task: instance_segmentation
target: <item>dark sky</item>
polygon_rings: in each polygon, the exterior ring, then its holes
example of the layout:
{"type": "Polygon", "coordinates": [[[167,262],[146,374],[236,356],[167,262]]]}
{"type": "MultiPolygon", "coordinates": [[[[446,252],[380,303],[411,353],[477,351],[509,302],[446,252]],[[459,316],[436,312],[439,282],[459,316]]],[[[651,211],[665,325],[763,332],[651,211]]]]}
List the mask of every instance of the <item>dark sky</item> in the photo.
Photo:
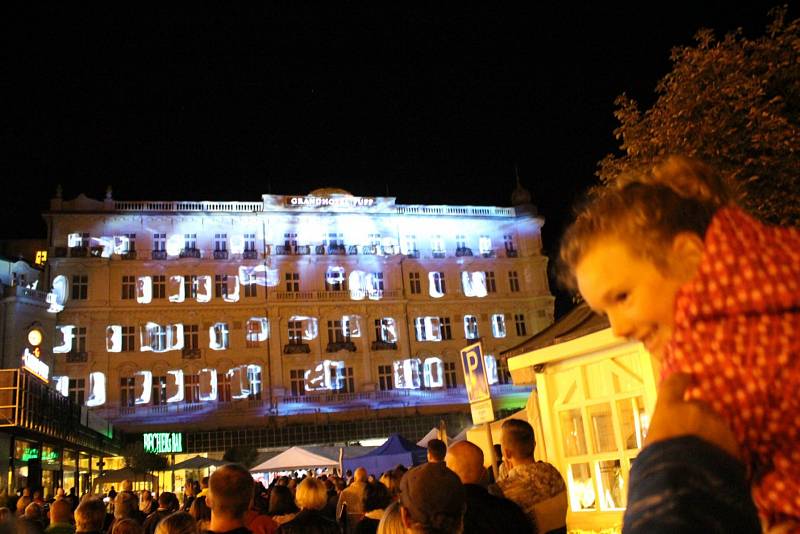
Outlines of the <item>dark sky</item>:
{"type": "Polygon", "coordinates": [[[68,199],[82,192],[99,199],[112,184],[115,199],[258,200],[263,192],[301,194],[322,186],[338,186],[364,196],[391,194],[401,203],[509,205],[516,163],[522,180],[546,218],[545,248],[553,251],[575,195],[593,181],[597,161],[615,148],[613,99],[622,92],[650,104],[657,79],[668,73],[670,47],[688,43],[701,25],[723,32],[742,25],[748,35],[762,33],[771,2],[694,1],[646,3],[559,2],[557,7],[527,1],[522,8],[508,7],[506,2],[483,2],[472,8],[452,2],[449,7],[409,6],[405,2],[249,3],[214,3],[216,10],[135,3],[105,11],[83,10],[79,3],[22,12],[1,9],[4,59],[0,68],[0,176],[0,237],[32,237],[45,232],[39,215],[60,182],[68,199]]]}

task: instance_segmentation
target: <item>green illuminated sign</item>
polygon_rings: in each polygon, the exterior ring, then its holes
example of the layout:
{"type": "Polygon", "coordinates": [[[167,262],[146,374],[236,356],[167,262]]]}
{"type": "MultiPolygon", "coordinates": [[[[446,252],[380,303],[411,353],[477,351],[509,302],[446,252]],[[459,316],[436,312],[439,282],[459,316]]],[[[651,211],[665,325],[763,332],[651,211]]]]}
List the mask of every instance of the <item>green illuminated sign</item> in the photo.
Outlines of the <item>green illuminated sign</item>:
{"type": "Polygon", "coordinates": [[[183,452],[182,437],[182,433],[147,433],[143,434],[143,442],[145,451],[153,453],[178,453],[183,452]]]}
{"type": "MultiPolygon", "coordinates": [[[[33,459],[40,459],[40,452],[38,448],[28,448],[24,450],[21,459],[23,461],[27,461],[33,459]]],[[[45,452],[41,454],[41,460],[45,462],[52,462],[58,460],[58,452],[50,450],[45,452]]]]}

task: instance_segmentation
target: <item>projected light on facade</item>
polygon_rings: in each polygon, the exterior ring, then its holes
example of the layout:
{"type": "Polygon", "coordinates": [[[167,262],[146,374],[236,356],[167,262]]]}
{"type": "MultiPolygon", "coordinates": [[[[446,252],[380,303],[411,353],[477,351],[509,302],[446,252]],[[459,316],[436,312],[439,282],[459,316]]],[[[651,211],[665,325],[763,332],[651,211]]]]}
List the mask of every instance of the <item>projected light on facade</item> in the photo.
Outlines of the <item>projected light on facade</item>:
{"type": "Polygon", "coordinates": [[[47,294],[46,301],[49,304],[48,313],[60,313],[64,308],[67,298],[67,278],[63,275],[58,275],[53,280],[51,286],[51,291],[47,294]]]}
{"type": "Polygon", "coordinates": [[[505,318],[504,314],[493,314],[491,317],[491,321],[493,337],[498,338],[505,338],[506,336],[505,318]]]}
{"type": "Polygon", "coordinates": [[[219,322],[209,327],[209,349],[217,351],[226,350],[229,345],[229,332],[227,323],[219,322]]]}
{"type": "Polygon", "coordinates": [[[470,297],[483,297],[487,296],[487,292],[485,274],[484,272],[465,272],[467,271],[461,273],[462,288],[465,296],[470,297]]]}
{"type": "Polygon", "coordinates": [[[343,370],[345,366],[344,361],[339,361],[325,360],[317,364],[313,370],[306,370],[304,378],[305,382],[305,390],[309,392],[315,391],[334,390],[342,389],[344,379],[343,370]]]}
{"type": "Polygon", "coordinates": [[[153,322],[149,322],[140,326],[140,351],[145,352],[150,351],[160,353],[175,350],[180,350],[184,347],[183,324],[175,324],[161,325],[153,322]]]}
{"type": "Polygon", "coordinates": [[[106,348],[107,352],[117,353],[122,351],[122,325],[108,325],[106,329],[106,348]]]}
{"type": "Polygon", "coordinates": [[[166,242],[166,250],[168,255],[174,257],[179,256],[184,243],[183,236],[178,234],[173,234],[175,235],[170,235],[166,242]]]}
{"type": "Polygon", "coordinates": [[[102,406],[106,401],[106,376],[101,372],[91,372],[89,375],[88,385],[89,383],[89,392],[86,402],[86,407],[91,407],[102,406]]]}
{"type": "Polygon", "coordinates": [[[429,286],[429,295],[433,298],[440,298],[444,296],[446,292],[445,278],[443,272],[428,272],[429,286]]]}
{"type": "Polygon", "coordinates": [[[185,297],[184,277],[180,275],[173,275],[168,278],[167,285],[167,290],[169,295],[168,300],[171,302],[179,303],[184,301],[185,297]]]}
{"type": "Polygon", "coordinates": [[[269,336],[269,320],[265,317],[251,317],[246,324],[246,340],[252,342],[262,342],[267,340],[269,336]]]}
{"type": "Polygon", "coordinates": [[[415,328],[417,341],[441,341],[440,317],[427,316],[415,318],[415,328]]]}
{"type": "Polygon", "coordinates": [[[244,286],[254,284],[264,287],[277,287],[279,280],[279,273],[278,269],[270,268],[264,265],[246,266],[239,266],[238,273],[239,282],[244,286]]]}
{"type": "Polygon", "coordinates": [[[485,355],[484,358],[487,378],[489,385],[498,384],[498,376],[497,361],[494,356],[490,355],[485,355]]]}
{"type": "Polygon", "coordinates": [[[196,299],[198,303],[206,303],[211,301],[212,295],[212,280],[210,275],[200,275],[196,277],[197,282],[196,291],[197,294],[196,299]]]}
{"type": "Polygon", "coordinates": [[[134,385],[135,389],[134,394],[134,401],[135,405],[140,405],[149,404],[151,400],[152,390],[152,372],[148,370],[134,372],[134,385]]]}
{"type": "Polygon", "coordinates": [[[67,397],[69,396],[69,376],[53,376],[54,389],[59,392],[62,396],[67,397]]]}
{"type": "MultiPolygon", "coordinates": [[[[316,339],[318,335],[318,321],[316,317],[302,316],[296,315],[298,316],[290,316],[288,321],[294,324],[296,329],[295,334],[299,329],[300,338],[304,341],[310,341],[316,339]]],[[[290,331],[290,339],[297,337],[290,331]]]]}
{"type": "Polygon", "coordinates": [[[199,388],[199,400],[204,401],[213,401],[217,399],[217,374],[216,369],[210,368],[203,368],[198,372],[199,388]]]}
{"type": "Polygon", "coordinates": [[[166,403],[173,403],[182,402],[184,399],[184,375],[182,370],[169,370],[167,373],[166,394],[167,396],[166,403]]]}
{"type": "Polygon", "coordinates": [[[393,361],[394,380],[394,384],[397,389],[419,389],[421,383],[419,373],[420,359],[404,359],[393,361]]]}
{"type": "Polygon", "coordinates": [[[72,350],[75,325],[58,325],[56,328],[56,335],[54,340],[53,353],[67,353],[72,350]]]}
{"type": "Polygon", "coordinates": [[[139,276],[137,279],[137,294],[136,298],[138,303],[143,304],[149,304],[152,299],[152,276],[139,276]]]}

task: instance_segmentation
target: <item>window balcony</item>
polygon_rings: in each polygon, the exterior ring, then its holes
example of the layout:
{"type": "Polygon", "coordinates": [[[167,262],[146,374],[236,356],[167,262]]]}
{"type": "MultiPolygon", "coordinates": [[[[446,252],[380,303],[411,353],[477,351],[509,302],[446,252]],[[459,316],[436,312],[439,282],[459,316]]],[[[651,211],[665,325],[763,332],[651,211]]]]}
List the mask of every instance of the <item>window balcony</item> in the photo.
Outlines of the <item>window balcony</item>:
{"type": "Polygon", "coordinates": [[[291,255],[292,253],[292,246],[290,245],[277,245],[276,248],[276,255],[291,255]]]}
{"type": "Polygon", "coordinates": [[[88,352],[84,351],[71,351],[66,354],[66,363],[84,363],[88,361],[88,352]]]}
{"type": "Polygon", "coordinates": [[[385,342],[387,341],[373,341],[371,344],[371,350],[375,351],[384,350],[397,350],[397,342],[385,342]]]}
{"type": "Polygon", "coordinates": [[[126,260],[133,260],[137,259],[137,254],[136,250],[128,250],[120,255],[121,259],[126,260]]]}
{"type": "Polygon", "coordinates": [[[307,343],[295,342],[291,342],[284,345],[283,352],[285,354],[293,354],[310,353],[311,351],[310,347],[307,343]]]}
{"type": "Polygon", "coordinates": [[[329,245],[327,251],[328,255],[345,255],[346,253],[346,249],[344,245],[329,245]]]}
{"type": "Polygon", "coordinates": [[[65,247],[55,247],[54,250],[53,256],[58,258],[62,258],[67,257],[67,248],[65,247]]]}
{"type": "Polygon", "coordinates": [[[432,257],[438,259],[445,258],[446,254],[444,251],[433,251],[432,253],[432,257]]]}
{"type": "Polygon", "coordinates": [[[485,258],[492,258],[496,257],[496,254],[494,250],[489,250],[487,251],[483,251],[481,252],[481,256],[485,258]]]}
{"type": "Polygon", "coordinates": [[[367,245],[362,247],[362,254],[367,255],[373,255],[377,254],[377,247],[373,245],[367,245]]]}
{"type": "Polygon", "coordinates": [[[183,248],[179,253],[179,258],[200,258],[201,254],[200,250],[196,248],[183,248]]]}
{"type": "Polygon", "coordinates": [[[396,254],[396,247],[394,246],[382,246],[381,248],[383,256],[384,255],[390,256],[396,254]]]}
{"type": "Polygon", "coordinates": [[[94,257],[102,257],[103,252],[105,247],[101,246],[91,246],[89,250],[91,256],[94,257]]]}
{"type": "Polygon", "coordinates": [[[462,248],[457,248],[455,253],[456,257],[469,257],[473,256],[473,252],[472,252],[471,248],[465,247],[460,247],[462,248]]]}
{"type": "Polygon", "coordinates": [[[242,254],[243,259],[258,259],[258,251],[254,250],[244,250],[242,254]]]}
{"type": "Polygon", "coordinates": [[[297,245],[295,253],[298,255],[309,255],[310,253],[310,248],[312,248],[308,245],[297,245]]]}
{"type": "Polygon", "coordinates": [[[506,257],[513,258],[519,257],[518,256],[518,251],[514,249],[506,249],[506,257]]]}
{"type": "Polygon", "coordinates": [[[154,260],[166,260],[167,258],[167,251],[165,250],[152,250],[151,253],[151,258],[154,260]]]}
{"type": "Polygon", "coordinates": [[[84,246],[73,246],[75,247],[70,247],[69,252],[70,257],[86,257],[88,253],[88,247],[84,246]]]}
{"type": "Polygon", "coordinates": [[[326,352],[331,353],[337,352],[342,350],[346,350],[350,352],[355,352],[357,349],[355,344],[351,341],[338,341],[336,342],[329,342],[326,347],[326,352]]]}
{"type": "Polygon", "coordinates": [[[348,247],[348,254],[351,255],[357,255],[358,253],[358,249],[357,245],[352,245],[348,247]]]}
{"type": "Polygon", "coordinates": [[[182,359],[197,359],[201,358],[202,354],[201,349],[196,347],[184,347],[182,350],[182,359]]]}
{"type": "Polygon", "coordinates": [[[213,258],[216,260],[227,260],[229,256],[227,250],[214,250],[213,253],[213,258]]]}
{"type": "Polygon", "coordinates": [[[419,250],[414,250],[406,253],[406,257],[411,258],[418,258],[420,257],[420,253],[419,250]]]}
{"type": "Polygon", "coordinates": [[[317,245],[315,248],[315,254],[320,255],[324,255],[325,253],[325,246],[323,245],[317,245]]]}

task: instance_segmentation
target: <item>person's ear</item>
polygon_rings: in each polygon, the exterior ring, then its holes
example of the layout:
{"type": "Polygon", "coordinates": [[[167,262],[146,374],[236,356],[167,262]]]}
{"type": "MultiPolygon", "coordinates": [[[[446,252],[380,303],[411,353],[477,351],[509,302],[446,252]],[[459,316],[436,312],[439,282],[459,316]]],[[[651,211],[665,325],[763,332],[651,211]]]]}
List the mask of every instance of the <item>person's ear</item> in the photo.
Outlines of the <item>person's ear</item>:
{"type": "Polygon", "coordinates": [[[206,504],[209,509],[211,509],[213,506],[213,498],[210,491],[206,493],[206,504]]]}
{"type": "Polygon", "coordinates": [[[673,238],[669,261],[671,273],[679,279],[682,283],[686,283],[694,277],[698,269],[704,253],[704,243],[701,237],[697,233],[685,231],[678,234],[673,238]]]}
{"type": "Polygon", "coordinates": [[[401,505],[400,508],[401,519],[402,523],[405,528],[410,528],[411,524],[408,512],[407,512],[406,508],[401,505]]]}

